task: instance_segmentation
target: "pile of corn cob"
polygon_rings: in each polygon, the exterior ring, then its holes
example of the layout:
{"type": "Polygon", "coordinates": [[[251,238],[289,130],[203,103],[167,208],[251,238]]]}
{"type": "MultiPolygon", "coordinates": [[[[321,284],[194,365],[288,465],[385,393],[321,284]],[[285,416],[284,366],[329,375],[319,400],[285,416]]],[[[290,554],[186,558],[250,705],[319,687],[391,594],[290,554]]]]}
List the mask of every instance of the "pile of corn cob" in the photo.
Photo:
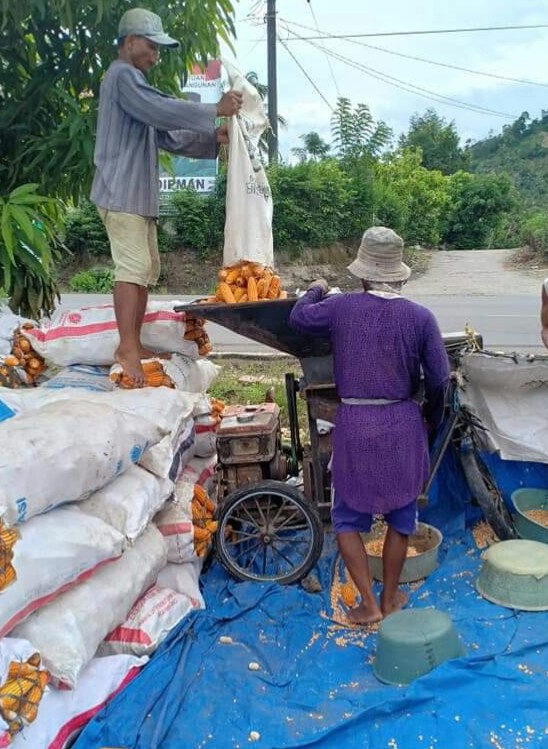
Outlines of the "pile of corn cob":
{"type": "Polygon", "coordinates": [[[8,732],[12,738],[26,726],[33,722],[37,717],[39,705],[50,678],[48,671],[41,669],[41,656],[36,652],[25,662],[12,662],[9,666],[7,678],[4,684],[0,686],[0,715],[8,726],[8,732]]]}
{"type": "Polygon", "coordinates": [[[209,398],[211,405],[211,417],[215,422],[216,428],[220,424],[226,406],[225,401],[210,396],[209,398]]]}
{"type": "Polygon", "coordinates": [[[209,303],[220,302],[231,304],[249,302],[255,302],[261,300],[273,300],[287,298],[287,292],[281,290],[281,283],[280,276],[275,274],[272,268],[263,266],[257,263],[244,262],[224,268],[219,273],[219,283],[214,296],[208,297],[205,301],[209,303]]]}
{"type": "Polygon", "coordinates": [[[12,351],[4,360],[0,367],[0,386],[16,388],[21,384],[32,385],[45,370],[46,366],[44,359],[34,351],[30,343],[24,336],[22,331],[33,327],[32,323],[29,322],[17,329],[14,336],[12,351]]]}
{"type": "MultiPolygon", "coordinates": [[[[150,387],[159,387],[163,386],[175,389],[175,385],[170,377],[166,374],[163,366],[161,360],[157,359],[151,359],[142,361],[142,366],[145,376],[145,386],[150,387]]],[[[128,376],[125,372],[121,370],[110,373],[110,380],[122,388],[131,389],[135,387],[133,378],[128,376]]]]}
{"type": "Polygon", "coordinates": [[[205,320],[195,316],[190,313],[186,313],[185,324],[186,330],[184,337],[186,340],[193,341],[198,345],[198,351],[200,356],[205,356],[211,352],[213,348],[208,335],[205,330],[205,320]]]}
{"type": "Polygon", "coordinates": [[[0,593],[4,590],[16,580],[16,572],[13,565],[14,547],[20,537],[19,533],[14,529],[8,529],[0,520],[0,593]]]}
{"type": "Polygon", "coordinates": [[[194,539],[195,550],[198,557],[205,557],[211,546],[214,533],[217,531],[218,523],[213,519],[216,511],[216,504],[209,496],[202,486],[196,484],[194,487],[194,493],[192,501],[192,512],[194,539]]]}

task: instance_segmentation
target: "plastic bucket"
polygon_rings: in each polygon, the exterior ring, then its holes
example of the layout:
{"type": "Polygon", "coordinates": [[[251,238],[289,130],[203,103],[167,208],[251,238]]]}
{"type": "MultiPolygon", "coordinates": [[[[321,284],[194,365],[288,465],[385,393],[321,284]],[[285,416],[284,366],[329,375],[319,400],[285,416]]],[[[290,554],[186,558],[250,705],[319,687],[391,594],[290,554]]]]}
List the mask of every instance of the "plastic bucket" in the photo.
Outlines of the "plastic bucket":
{"type": "MultiPolygon", "coordinates": [[[[437,568],[438,564],[439,549],[443,540],[443,535],[438,529],[430,525],[418,522],[416,532],[409,537],[409,544],[419,552],[416,556],[408,556],[405,561],[400,578],[399,583],[408,583],[425,578],[437,568]]],[[[375,580],[383,581],[382,555],[373,554],[368,551],[369,564],[370,572],[375,580]]],[[[370,533],[361,535],[365,544],[369,541],[376,540],[384,535],[385,527],[375,529],[370,533]]]]}
{"type": "Polygon", "coordinates": [[[541,611],[548,610],[548,545],[535,541],[518,539],[505,541],[493,545],[483,554],[484,560],[476,584],[477,591],[489,601],[508,608],[529,611],[541,611]]]}
{"type": "Polygon", "coordinates": [[[429,672],[445,661],[464,655],[464,648],[448,615],[435,609],[421,609],[404,610],[388,616],[382,623],[379,629],[376,656],[373,670],[376,677],[384,683],[394,685],[404,685],[429,672]]]}
{"type": "Polygon", "coordinates": [[[513,503],[516,511],[514,518],[516,529],[522,539],[532,540],[548,544],[548,526],[543,525],[532,518],[526,516],[526,512],[532,510],[546,510],[548,513],[548,490],[544,489],[526,488],[522,488],[512,492],[511,497],[513,503]]]}

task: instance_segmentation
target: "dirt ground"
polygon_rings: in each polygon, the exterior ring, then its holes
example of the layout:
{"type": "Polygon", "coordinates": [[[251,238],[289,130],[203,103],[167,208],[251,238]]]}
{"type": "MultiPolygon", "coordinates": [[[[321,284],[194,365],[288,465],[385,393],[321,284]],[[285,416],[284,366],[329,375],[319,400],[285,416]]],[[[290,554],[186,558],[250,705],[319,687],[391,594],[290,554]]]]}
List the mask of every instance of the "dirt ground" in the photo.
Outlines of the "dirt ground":
{"type": "Polygon", "coordinates": [[[431,253],[430,262],[426,273],[411,278],[408,284],[409,290],[418,295],[457,295],[461,294],[489,296],[496,295],[525,295],[538,288],[548,275],[548,266],[540,267],[522,267],[514,262],[516,250],[499,249],[495,250],[453,251],[435,251],[431,253]]]}

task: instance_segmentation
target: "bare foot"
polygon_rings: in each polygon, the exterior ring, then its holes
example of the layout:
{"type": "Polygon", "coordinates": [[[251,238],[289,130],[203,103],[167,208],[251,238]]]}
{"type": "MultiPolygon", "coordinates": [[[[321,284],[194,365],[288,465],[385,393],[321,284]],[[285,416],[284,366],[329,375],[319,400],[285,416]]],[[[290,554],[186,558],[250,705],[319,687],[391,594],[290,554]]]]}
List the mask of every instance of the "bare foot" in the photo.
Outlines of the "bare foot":
{"type": "Polygon", "coordinates": [[[168,352],[154,352],[143,347],[140,347],[139,351],[139,355],[141,359],[151,359],[155,358],[168,359],[172,358],[172,354],[168,352]]]}
{"type": "Polygon", "coordinates": [[[380,600],[382,613],[385,617],[395,612],[404,608],[408,601],[409,597],[406,593],[398,589],[393,597],[388,598],[383,591],[380,600]]]}
{"type": "Polygon", "coordinates": [[[367,605],[362,603],[348,611],[346,615],[348,619],[352,624],[359,625],[366,625],[375,623],[381,621],[383,617],[381,610],[375,602],[373,604],[367,605]]]}
{"type": "Polygon", "coordinates": [[[122,368],[124,374],[132,381],[135,388],[140,388],[145,386],[146,382],[145,375],[143,370],[139,353],[134,351],[125,351],[119,348],[115,353],[115,359],[122,368]]]}

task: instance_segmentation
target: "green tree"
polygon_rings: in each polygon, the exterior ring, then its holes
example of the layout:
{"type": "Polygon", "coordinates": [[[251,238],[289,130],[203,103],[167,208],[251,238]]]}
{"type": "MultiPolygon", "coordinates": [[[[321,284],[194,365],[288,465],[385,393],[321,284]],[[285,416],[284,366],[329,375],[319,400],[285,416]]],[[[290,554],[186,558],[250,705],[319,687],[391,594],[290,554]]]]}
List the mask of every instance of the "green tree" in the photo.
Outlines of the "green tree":
{"type": "Polygon", "coordinates": [[[449,178],[437,170],[429,170],[422,166],[419,153],[412,150],[405,150],[383,163],[378,163],[375,168],[376,176],[375,184],[379,197],[377,201],[376,212],[384,215],[388,209],[394,213],[394,217],[408,244],[438,245],[442,241],[443,219],[449,206],[449,178]]]}
{"type": "MultiPolygon", "coordinates": [[[[119,17],[129,6],[127,0],[20,0],[14,2],[4,0],[0,6],[0,196],[5,206],[12,190],[28,183],[36,184],[41,194],[50,197],[40,200],[27,197],[25,221],[20,211],[3,210],[0,240],[0,266],[5,291],[10,295],[14,294],[13,282],[18,273],[7,273],[6,269],[27,272],[30,255],[20,253],[15,256],[9,237],[24,234],[30,244],[30,227],[37,225],[45,219],[53,220],[51,197],[77,202],[80,195],[88,192],[93,172],[93,152],[98,94],[103,74],[116,54],[115,42],[119,17]]],[[[160,14],[170,33],[181,41],[181,50],[164,52],[160,63],[151,81],[170,93],[181,93],[181,81],[192,63],[218,54],[220,38],[229,42],[234,32],[232,0],[147,0],[147,8],[160,14]]],[[[51,258],[34,266],[34,272],[44,285],[42,290],[52,290],[51,258]]],[[[29,247],[37,260],[44,260],[43,247],[33,240],[29,247]]],[[[47,222],[45,237],[51,253],[51,225],[47,222]]]]}
{"type": "Polygon", "coordinates": [[[354,161],[364,156],[371,158],[377,158],[390,142],[392,137],[392,131],[387,124],[382,121],[375,122],[369,108],[366,104],[360,103],[353,108],[350,100],[344,97],[340,97],[331,119],[331,125],[333,144],[336,154],[345,161],[354,161]]]}
{"type": "Polygon", "coordinates": [[[445,222],[445,240],[459,249],[471,249],[489,246],[491,237],[497,230],[501,222],[513,209],[516,199],[515,189],[510,178],[506,175],[477,175],[464,172],[458,172],[450,177],[449,202],[445,222]]]}
{"type": "Polygon", "coordinates": [[[400,148],[413,148],[419,150],[422,154],[422,163],[425,168],[438,170],[445,174],[451,174],[461,169],[466,169],[468,164],[467,156],[460,146],[460,139],[454,122],[447,123],[445,119],[437,114],[434,109],[429,109],[422,115],[415,114],[411,118],[408,134],[400,136],[399,143],[400,148]]]}
{"type": "Polygon", "coordinates": [[[330,149],[330,145],[323,140],[317,132],[313,131],[298,136],[303,143],[302,147],[291,148],[292,153],[298,157],[300,161],[305,161],[309,160],[316,161],[320,161],[328,156],[330,149]]]}

